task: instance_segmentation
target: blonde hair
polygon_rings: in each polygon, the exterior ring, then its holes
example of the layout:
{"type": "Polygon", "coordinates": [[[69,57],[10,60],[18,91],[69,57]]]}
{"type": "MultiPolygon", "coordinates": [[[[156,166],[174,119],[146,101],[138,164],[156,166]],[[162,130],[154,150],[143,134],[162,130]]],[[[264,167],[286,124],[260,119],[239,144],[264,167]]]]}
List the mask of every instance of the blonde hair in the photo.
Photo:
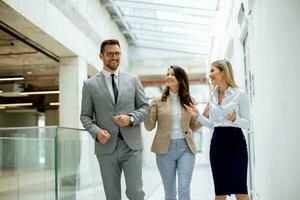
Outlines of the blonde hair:
{"type": "MultiPolygon", "coordinates": [[[[210,65],[212,65],[218,68],[219,70],[224,72],[225,77],[225,81],[230,87],[237,88],[239,87],[236,83],[234,79],[232,67],[231,63],[225,59],[223,60],[219,60],[215,61],[210,65]]],[[[211,96],[216,86],[216,85],[213,86],[211,93],[212,91],[211,96]]]]}
{"type": "Polygon", "coordinates": [[[239,87],[236,83],[234,79],[233,73],[232,66],[230,62],[224,59],[225,60],[219,60],[215,61],[210,65],[212,65],[218,68],[219,70],[224,72],[226,84],[227,83],[230,87],[237,88],[239,87]]]}

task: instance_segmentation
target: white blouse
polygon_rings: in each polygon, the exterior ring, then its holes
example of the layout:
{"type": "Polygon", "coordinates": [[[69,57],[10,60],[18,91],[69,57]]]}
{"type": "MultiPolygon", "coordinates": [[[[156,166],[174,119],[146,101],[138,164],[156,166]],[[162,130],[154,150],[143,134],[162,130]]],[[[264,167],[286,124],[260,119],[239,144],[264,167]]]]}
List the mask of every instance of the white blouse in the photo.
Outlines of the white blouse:
{"type": "Polygon", "coordinates": [[[179,139],[184,138],[184,132],[182,127],[181,112],[181,107],[180,98],[178,94],[172,93],[170,90],[170,96],[172,103],[172,113],[173,119],[172,128],[172,132],[171,139],[179,139]]]}
{"type": "Polygon", "coordinates": [[[217,87],[213,92],[212,97],[209,106],[209,118],[207,118],[201,114],[197,117],[197,121],[203,125],[207,127],[212,129],[215,127],[226,127],[230,126],[245,129],[249,128],[250,124],[249,103],[247,93],[243,90],[236,88],[229,87],[224,93],[224,97],[220,106],[218,103],[218,98],[219,90],[217,87]],[[236,118],[233,122],[225,118],[230,111],[231,113],[234,109],[236,113],[236,118]]]}

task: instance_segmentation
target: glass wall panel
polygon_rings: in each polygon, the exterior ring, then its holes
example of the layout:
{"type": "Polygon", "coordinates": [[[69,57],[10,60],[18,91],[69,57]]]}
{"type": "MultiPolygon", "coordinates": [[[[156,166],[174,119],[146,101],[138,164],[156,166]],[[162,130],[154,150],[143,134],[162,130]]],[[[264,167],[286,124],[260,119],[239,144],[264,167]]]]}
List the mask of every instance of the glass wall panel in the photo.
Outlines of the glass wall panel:
{"type": "Polygon", "coordinates": [[[10,200],[11,199],[25,200],[30,199],[30,200],[37,199],[39,200],[44,199],[55,199],[55,158],[54,139],[56,128],[24,128],[22,129],[0,129],[0,178],[1,182],[0,187],[0,199],[10,200]]]}

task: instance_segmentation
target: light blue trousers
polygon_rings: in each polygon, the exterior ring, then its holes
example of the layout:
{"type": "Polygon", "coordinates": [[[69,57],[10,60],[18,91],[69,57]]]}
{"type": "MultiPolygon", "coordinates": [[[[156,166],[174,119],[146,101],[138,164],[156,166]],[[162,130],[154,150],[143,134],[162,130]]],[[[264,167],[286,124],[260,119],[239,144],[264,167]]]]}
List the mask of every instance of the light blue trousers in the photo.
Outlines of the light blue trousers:
{"type": "Polygon", "coordinates": [[[191,180],[195,162],[195,155],[191,151],[187,144],[186,139],[178,139],[174,140],[171,140],[170,146],[169,150],[167,154],[156,154],[156,161],[162,180],[165,192],[165,200],[177,200],[176,183],[176,170],[178,175],[178,194],[179,200],[190,200],[190,188],[191,180]]]}

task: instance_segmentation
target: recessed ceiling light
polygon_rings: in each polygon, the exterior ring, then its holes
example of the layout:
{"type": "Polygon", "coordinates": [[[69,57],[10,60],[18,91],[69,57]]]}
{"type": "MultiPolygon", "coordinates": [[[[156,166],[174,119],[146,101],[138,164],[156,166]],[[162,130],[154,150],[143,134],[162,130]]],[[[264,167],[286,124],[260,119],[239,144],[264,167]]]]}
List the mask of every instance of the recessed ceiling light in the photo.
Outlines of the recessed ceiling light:
{"type": "Polygon", "coordinates": [[[16,77],[2,77],[1,76],[0,81],[11,81],[20,80],[24,80],[24,77],[22,76],[18,76],[16,77]]]}

